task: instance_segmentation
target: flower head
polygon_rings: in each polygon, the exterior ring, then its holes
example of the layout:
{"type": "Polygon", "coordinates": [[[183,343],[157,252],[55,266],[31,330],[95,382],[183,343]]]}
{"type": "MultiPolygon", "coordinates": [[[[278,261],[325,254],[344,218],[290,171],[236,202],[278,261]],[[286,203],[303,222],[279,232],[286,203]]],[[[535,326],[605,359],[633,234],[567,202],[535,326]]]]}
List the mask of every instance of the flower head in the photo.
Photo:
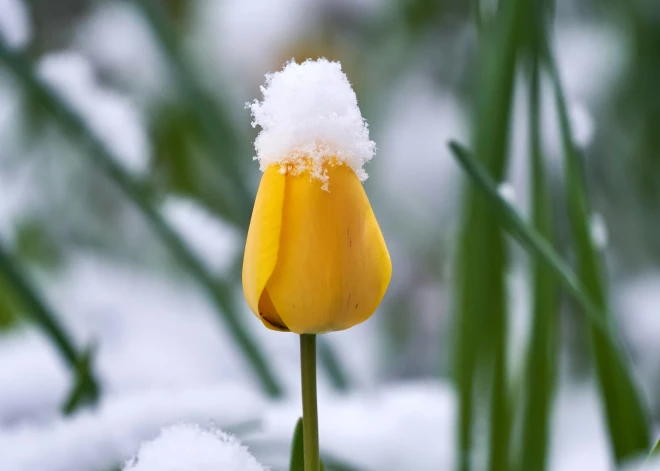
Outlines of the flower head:
{"type": "Polygon", "coordinates": [[[256,199],[246,245],[243,269],[243,286],[246,299],[251,309],[268,328],[299,333],[318,333],[346,329],[367,319],[375,311],[387,288],[391,275],[391,261],[379,227],[361,183],[367,177],[362,165],[373,157],[375,145],[369,138],[368,127],[359,110],[356,97],[339,63],[323,60],[300,63],[289,62],[281,72],[267,75],[266,85],[262,87],[263,101],[250,104],[255,124],[263,127],[255,144],[263,175],[256,199]]]}

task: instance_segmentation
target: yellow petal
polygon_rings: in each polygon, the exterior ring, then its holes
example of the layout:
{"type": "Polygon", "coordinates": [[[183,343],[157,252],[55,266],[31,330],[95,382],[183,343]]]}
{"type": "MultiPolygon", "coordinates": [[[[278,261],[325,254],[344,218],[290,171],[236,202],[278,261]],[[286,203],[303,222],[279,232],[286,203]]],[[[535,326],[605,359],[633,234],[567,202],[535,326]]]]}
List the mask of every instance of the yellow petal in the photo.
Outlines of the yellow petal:
{"type": "Polygon", "coordinates": [[[258,314],[263,324],[270,329],[283,332],[288,332],[289,330],[285,325],[274,305],[266,288],[262,293],[259,303],[259,309],[258,314]]]}
{"type": "Polygon", "coordinates": [[[265,171],[259,186],[248,232],[243,264],[242,281],[245,298],[252,312],[259,317],[266,326],[275,330],[284,330],[279,326],[283,324],[279,316],[266,318],[264,316],[276,311],[271,309],[272,303],[259,306],[267,282],[275,268],[278,258],[280,236],[285,188],[285,176],[279,172],[279,167],[271,166],[265,171]]]}
{"type": "Polygon", "coordinates": [[[276,266],[266,286],[274,307],[288,329],[297,333],[319,333],[346,329],[369,318],[382,299],[391,278],[391,261],[381,232],[361,183],[353,171],[345,165],[327,166],[329,191],[324,191],[322,182],[306,173],[286,176],[281,232],[276,266]]]}

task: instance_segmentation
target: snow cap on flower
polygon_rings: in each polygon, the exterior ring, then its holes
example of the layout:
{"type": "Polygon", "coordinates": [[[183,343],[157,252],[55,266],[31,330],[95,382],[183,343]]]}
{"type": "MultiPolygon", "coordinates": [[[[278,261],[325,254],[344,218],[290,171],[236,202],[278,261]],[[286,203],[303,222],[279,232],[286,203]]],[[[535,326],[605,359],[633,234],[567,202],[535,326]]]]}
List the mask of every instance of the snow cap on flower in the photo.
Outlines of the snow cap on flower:
{"type": "Polygon", "coordinates": [[[205,430],[195,425],[176,425],[162,430],[160,436],[154,440],[143,444],[136,458],[124,467],[124,471],[217,471],[221,470],[244,471],[265,471],[264,467],[259,463],[237,439],[218,430],[205,430]]]}
{"type": "Polygon", "coordinates": [[[251,110],[254,120],[252,124],[262,128],[254,144],[262,172],[271,164],[285,164],[290,170],[311,168],[312,175],[326,181],[322,166],[325,161],[335,160],[350,166],[362,182],[368,177],[362,166],[374,156],[375,143],[369,139],[368,125],[361,115],[355,94],[339,62],[332,62],[322,58],[315,61],[309,60],[297,65],[293,60],[288,62],[281,71],[266,75],[266,84],[260,88],[264,97],[261,102],[257,100],[247,105],[251,110]]]}

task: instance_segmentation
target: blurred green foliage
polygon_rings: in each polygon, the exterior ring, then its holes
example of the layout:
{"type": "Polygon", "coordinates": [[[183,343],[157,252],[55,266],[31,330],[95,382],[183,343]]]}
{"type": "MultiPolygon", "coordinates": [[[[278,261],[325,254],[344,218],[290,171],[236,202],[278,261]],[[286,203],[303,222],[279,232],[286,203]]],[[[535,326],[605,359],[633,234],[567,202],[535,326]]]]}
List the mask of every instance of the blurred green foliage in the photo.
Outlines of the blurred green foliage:
{"type": "Polygon", "coordinates": [[[59,246],[52,238],[40,221],[34,220],[27,220],[17,228],[14,244],[16,253],[26,262],[48,269],[53,269],[60,265],[63,259],[63,255],[59,246]]]}
{"type": "MultiPolygon", "coordinates": [[[[648,451],[650,446],[648,409],[642,402],[642,398],[626,354],[614,348],[599,329],[592,325],[591,336],[596,371],[604,404],[610,439],[616,460],[619,465],[648,451]]],[[[610,325],[614,322],[609,305],[609,297],[599,250],[594,242],[591,230],[592,211],[589,204],[581,156],[574,141],[567,107],[559,75],[552,56],[548,56],[548,61],[558,110],[564,155],[564,165],[568,210],[580,279],[590,295],[603,314],[606,325],[610,325]]]]}
{"type": "MultiPolygon", "coordinates": [[[[550,49],[543,18],[543,2],[529,3],[500,2],[492,23],[482,23],[480,76],[482,83],[477,92],[477,109],[473,139],[476,157],[496,183],[505,179],[509,115],[512,104],[513,75],[516,68],[516,49],[526,37],[534,38],[531,51],[533,56],[531,110],[532,206],[534,223],[546,236],[550,236],[548,194],[543,180],[539,134],[538,62],[540,56],[548,63],[555,94],[563,145],[566,192],[582,297],[588,297],[590,306],[597,307],[591,314],[604,316],[592,330],[595,364],[615,459],[619,465],[644,453],[650,446],[647,410],[637,389],[627,357],[618,347],[618,342],[609,337],[611,318],[601,268],[590,230],[591,212],[588,205],[581,160],[574,142],[566,103],[550,49]],[[528,21],[530,13],[537,21],[531,35],[524,35],[523,21],[528,21]]],[[[459,470],[472,470],[475,411],[490,410],[490,437],[488,467],[492,470],[509,470],[514,399],[511,393],[507,370],[507,319],[503,281],[506,270],[506,257],[496,221],[485,202],[468,187],[464,202],[464,220],[458,264],[458,309],[457,377],[460,395],[459,438],[459,470]],[[488,326],[486,336],[478,334],[482,325],[488,326]],[[484,345],[492,349],[483,357],[484,345]],[[474,393],[485,388],[490,392],[483,394],[474,393]],[[472,294],[474,289],[479,289],[479,297],[472,294]]],[[[551,411],[554,370],[554,319],[558,314],[545,268],[540,266],[535,272],[535,311],[531,342],[527,358],[526,416],[524,420],[521,469],[544,469],[547,461],[548,423],[551,411]]],[[[491,197],[497,194],[492,185],[491,197]]]]}
{"type": "Polygon", "coordinates": [[[7,285],[7,282],[4,277],[0,274],[0,330],[5,330],[10,328],[16,324],[18,311],[14,293],[10,286],[7,285]]]}
{"type": "MultiPolygon", "coordinates": [[[[465,471],[472,469],[473,445],[475,425],[484,411],[489,411],[490,436],[488,468],[494,471],[507,469],[509,459],[511,412],[509,403],[507,377],[507,336],[508,330],[505,279],[507,271],[507,254],[501,229],[484,196],[468,185],[463,196],[463,222],[459,239],[456,291],[457,306],[455,316],[457,339],[455,347],[456,379],[459,392],[459,462],[458,469],[465,471]]],[[[507,166],[507,148],[516,56],[520,41],[520,25],[525,17],[525,2],[509,0],[502,2],[495,18],[481,25],[479,74],[473,132],[475,155],[497,182],[504,180],[507,166]]]]}
{"type": "MultiPolygon", "coordinates": [[[[546,469],[548,460],[553,406],[557,380],[558,346],[557,338],[560,315],[559,290],[550,270],[538,259],[530,260],[533,279],[532,292],[532,327],[526,353],[528,360],[524,373],[522,439],[517,469],[521,471],[531,469],[546,469]]],[[[536,21],[530,23],[536,26],[528,36],[529,60],[529,118],[530,192],[532,196],[532,212],[531,217],[533,226],[549,244],[554,245],[555,236],[553,228],[551,196],[542,142],[541,103],[541,79],[539,46],[537,34],[544,35],[545,27],[542,12],[536,9],[531,12],[536,21]]]]}
{"type": "MultiPolygon", "coordinates": [[[[74,384],[68,397],[62,407],[64,414],[70,414],[83,405],[96,403],[100,394],[100,388],[91,365],[93,352],[92,348],[82,352],[78,349],[69,333],[63,326],[58,316],[50,309],[38,293],[18,262],[0,242],[0,281],[6,282],[5,287],[10,287],[20,301],[20,305],[29,316],[30,320],[51,340],[58,352],[73,372],[74,384]]],[[[10,295],[9,300],[13,299],[14,295],[10,295]]]]}

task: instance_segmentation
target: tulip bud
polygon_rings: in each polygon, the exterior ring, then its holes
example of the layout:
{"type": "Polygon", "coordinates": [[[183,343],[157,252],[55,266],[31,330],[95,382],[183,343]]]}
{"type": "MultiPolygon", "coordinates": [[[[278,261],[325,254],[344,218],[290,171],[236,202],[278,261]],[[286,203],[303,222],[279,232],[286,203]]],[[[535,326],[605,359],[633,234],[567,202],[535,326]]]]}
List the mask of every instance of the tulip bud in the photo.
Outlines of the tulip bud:
{"type": "Polygon", "coordinates": [[[367,125],[360,113],[355,95],[339,63],[322,60],[299,63],[289,62],[281,72],[267,76],[266,86],[261,88],[265,99],[250,104],[255,125],[263,127],[254,144],[263,174],[257,195],[248,233],[243,264],[243,290],[250,309],[271,329],[306,334],[322,333],[346,329],[364,321],[372,315],[385,293],[391,277],[391,261],[381,232],[361,182],[367,177],[362,165],[373,157],[375,145],[369,138],[367,125]]]}

